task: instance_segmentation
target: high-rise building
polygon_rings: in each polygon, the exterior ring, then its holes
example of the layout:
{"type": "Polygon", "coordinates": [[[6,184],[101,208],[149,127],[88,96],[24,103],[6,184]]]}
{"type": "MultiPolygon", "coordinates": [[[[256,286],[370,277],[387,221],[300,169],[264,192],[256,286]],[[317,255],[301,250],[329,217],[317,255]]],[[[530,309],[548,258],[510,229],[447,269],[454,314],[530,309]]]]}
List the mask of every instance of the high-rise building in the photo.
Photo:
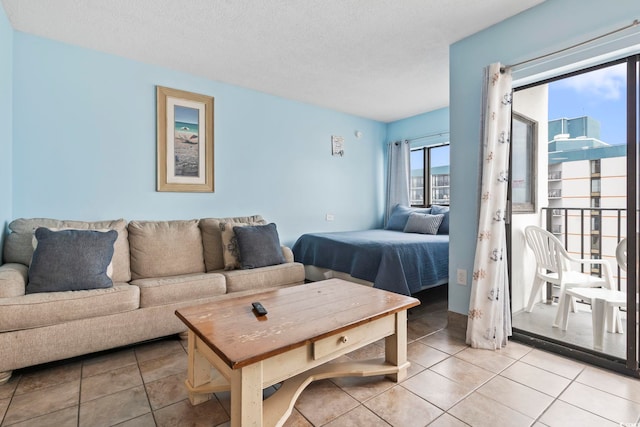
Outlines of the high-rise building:
{"type": "MultiPolygon", "coordinates": [[[[548,204],[551,215],[551,231],[562,240],[568,251],[579,257],[589,257],[593,259],[607,258],[612,260],[611,265],[615,266],[615,249],[619,239],[625,235],[626,225],[626,145],[611,145],[600,140],[600,123],[594,118],[585,116],[571,119],[563,118],[549,121],[548,164],[548,204]]],[[[599,274],[601,269],[594,267],[590,273],[599,274]]]]}

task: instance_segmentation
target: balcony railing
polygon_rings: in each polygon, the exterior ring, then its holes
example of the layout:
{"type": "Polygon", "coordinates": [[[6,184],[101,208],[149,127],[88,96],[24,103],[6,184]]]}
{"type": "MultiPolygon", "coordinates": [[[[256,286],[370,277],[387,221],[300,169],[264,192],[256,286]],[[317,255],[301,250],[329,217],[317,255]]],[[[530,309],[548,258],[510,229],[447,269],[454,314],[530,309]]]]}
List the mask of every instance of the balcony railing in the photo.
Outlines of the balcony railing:
{"type": "Polygon", "coordinates": [[[562,173],[560,172],[552,172],[548,174],[548,180],[552,181],[553,180],[561,180],[562,178],[562,173]]]}
{"type": "MultiPolygon", "coordinates": [[[[621,290],[621,272],[615,261],[616,257],[615,250],[618,242],[626,236],[626,229],[622,222],[626,220],[626,209],[620,208],[597,208],[593,207],[581,208],[546,207],[542,208],[543,216],[546,220],[546,229],[558,237],[563,243],[566,250],[580,258],[595,258],[614,260],[610,263],[613,272],[617,279],[617,288],[621,290]],[[603,239],[606,235],[608,243],[603,245],[603,239]]],[[[597,273],[593,270],[592,274],[597,273]]]]}
{"type": "Polygon", "coordinates": [[[561,198],[562,196],[562,190],[560,189],[557,189],[553,190],[549,190],[548,194],[548,198],[561,198]]]}

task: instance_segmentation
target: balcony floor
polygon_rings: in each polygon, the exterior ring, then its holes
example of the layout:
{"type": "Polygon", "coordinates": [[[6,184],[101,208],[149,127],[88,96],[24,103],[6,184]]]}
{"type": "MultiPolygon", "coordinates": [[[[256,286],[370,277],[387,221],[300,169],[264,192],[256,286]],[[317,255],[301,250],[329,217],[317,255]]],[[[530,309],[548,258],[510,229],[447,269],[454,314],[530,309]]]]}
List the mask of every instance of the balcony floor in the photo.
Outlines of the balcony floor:
{"type": "MultiPolygon", "coordinates": [[[[567,332],[552,326],[556,314],[557,304],[546,304],[541,302],[536,305],[531,313],[520,311],[512,314],[512,327],[522,330],[587,349],[593,349],[592,322],[590,306],[585,304],[578,304],[578,312],[570,313],[567,332]]],[[[625,333],[613,333],[605,332],[602,353],[626,360],[626,312],[622,312],[623,326],[625,333]]]]}

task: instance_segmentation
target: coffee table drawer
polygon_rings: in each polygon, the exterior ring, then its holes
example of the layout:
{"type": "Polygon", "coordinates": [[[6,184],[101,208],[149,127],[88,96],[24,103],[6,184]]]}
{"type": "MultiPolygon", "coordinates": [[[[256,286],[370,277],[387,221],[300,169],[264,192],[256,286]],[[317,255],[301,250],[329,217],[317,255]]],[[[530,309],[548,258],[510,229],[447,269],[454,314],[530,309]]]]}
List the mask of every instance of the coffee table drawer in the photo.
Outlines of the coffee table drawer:
{"type": "Polygon", "coordinates": [[[395,333],[395,316],[387,316],[331,336],[318,340],[313,343],[313,358],[316,360],[334,353],[344,353],[351,348],[357,348],[361,347],[367,342],[372,342],[395,333]]]}

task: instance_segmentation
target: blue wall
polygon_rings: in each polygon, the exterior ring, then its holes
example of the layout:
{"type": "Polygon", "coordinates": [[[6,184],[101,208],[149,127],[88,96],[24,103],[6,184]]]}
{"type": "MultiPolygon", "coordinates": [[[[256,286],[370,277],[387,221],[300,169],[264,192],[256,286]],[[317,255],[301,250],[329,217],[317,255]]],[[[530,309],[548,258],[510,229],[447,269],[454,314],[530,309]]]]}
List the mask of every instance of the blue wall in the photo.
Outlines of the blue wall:
{"type": "MultiPolygon", "coordinates": [[[[639,0],[593,1],[586,3],[581,0],[549,0],[534,8],[526,11],[452,45],[450,51],[451,206],[450,249],[450,283],[455,283],[456,268],[462,268],[472,272],[476,244],[479,177],[481,90],[483,66],[499,61],[505,64],[512,64],[583,41],[629,24],[635,19],[640,17],[640,4],[639,0]]],[[[466,315],[468,311],[470,286],[450,285],[449,290],[449,310],[466,315]]]]}
{"type": "MultiPolygon", "coordinates": [[[[13,65],[13,31],[3,8],[0,6],[0,249],[3,245],[5,225],[12,219],[12,140],[13,136],[12,127],[12,87],[13,65]]],[[[3,257],[0,252],[0,264],[3,257]]]]}
{"type": "Polygon", "coordinates": [[[449,141],[448,130],[449,132],[449,108],[447,107],[389,123],[387,126],[387,141],[393,141],[407,139],[412,139],[429,135],[429,138],[422,138],[412,142],[411,146],[421,146],[427,144],[432,144],[449,141]],[[439,133],[448,133],[442,135],[438,136],[439,133]]]}
{"type": "Polygon", "coordinates": [[[47,217],[89,220],[114,218],[137,219],[179,219],[259,214],[277,223],[282,242],[290,245],[304,232],[372,228],[382,225],[385,124],[205,79],[191,75],[53,41],[15,31],[13,93],[14,100],[13,171],[14,187],[12,217],[47,217]],[[206,194],[156,192],[155,85],[215,96],[215,192],[206,194]],[[345,157],[333,157],[330,153],[331,134],[345,137],[345,157]],[[334,214],[335,222],[325,222],[325,213],[334,214]],[[356,129],[364,133],[360,139],[354,138],[356,129]]]}

